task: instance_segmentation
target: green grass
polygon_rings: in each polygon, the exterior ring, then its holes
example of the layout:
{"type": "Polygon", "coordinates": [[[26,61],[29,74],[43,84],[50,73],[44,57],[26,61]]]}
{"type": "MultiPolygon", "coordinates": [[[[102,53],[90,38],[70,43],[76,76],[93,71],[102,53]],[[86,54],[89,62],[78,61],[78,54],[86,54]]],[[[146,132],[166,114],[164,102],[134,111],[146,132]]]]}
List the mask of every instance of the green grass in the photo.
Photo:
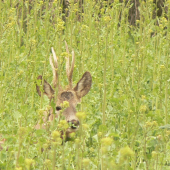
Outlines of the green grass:
{"type": "MultiPolygon", "coordinates": [[[[28,1],[24,2],[23,0],[18,2],[6,0],[0,3],[1,12],[0,17],[0,128],[1,138],[7,139],[0,154],[0,169],[55,169],[79,170],[84,169],[108,170],[117,169],[157,170],[161,169],[168,170],[170,163],[170,132],[169,127],[170,116],[169,83],[170,77],[169,62],[170,50],[169,46],[170,36],[170,22],[164,18],[164,10],[161,18],[152,19],[152,12],[155,5],[148,1],[146,3],[142,2],[140,8],[141,18],[137,23],[138,26],[130,26],[128,20],[128,11],[130,4],[119,3],[116,1],[112,4],[112,8],[106,6],[107,2],[98,3],[91,1],[85,1],[84,6],[84,13],[80,13],[81,10],[78,4],[74,4],[71,0],[70,9],[70,14],[63,23],[60,5],[58,1],[52,2],[35,1],[31,6],[31,10],[29,11],[28,1]],[[70,50],[74,49],[76,58],[73,76],[73,83],[76,84],[85,71],[89,71],[92,75],[93,84],[91,90],[83,99],[81,103],[76,110],[86,112],[86,120],[85,118],[78,134],[77,132],[75,141],[69,141],[60,146],[51,140],[51,131],[41,130],[35,130],[34,128],[40,118],[39,110],[48,108],[49,102],[45,96],[42,100],[37,94],[35,85],[37,76],[41,74],[50,84],[52,81],[52,70],[49,63],[50,50],[53,46],[59,59],[59,69],[60,85],[65,86],[68,84],[66,76],[64,51],[66,53],[64,41],[66,40],[70,50]],[[40,152],[43,147],[44,152],[40,152]],[[157,21],[159,25],[155,24],[157,21]]],[[[170,12],[167,14],[170,19],[170,12]]]]}

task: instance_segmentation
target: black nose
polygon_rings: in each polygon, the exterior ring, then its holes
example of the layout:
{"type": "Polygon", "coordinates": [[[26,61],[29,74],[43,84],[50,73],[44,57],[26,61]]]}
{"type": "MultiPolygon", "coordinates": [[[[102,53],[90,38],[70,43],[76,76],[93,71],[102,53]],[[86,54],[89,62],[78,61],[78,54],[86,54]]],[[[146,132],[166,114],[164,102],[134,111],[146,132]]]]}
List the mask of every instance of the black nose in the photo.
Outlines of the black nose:
{"type": "Polygon", "coordinates": [[[78,120],[72,119],[74,120],[69,121],[70,124],[71,122],[71,127],[72,129],[76,129],[77,127],[78,125],[79,127],[79,123],[80,124],[78,120]]]}
{"type": "Polygon", "coordinates": [[[62,109],[61,106],[57,106],[56,109],[58,111],[62,109]]]}

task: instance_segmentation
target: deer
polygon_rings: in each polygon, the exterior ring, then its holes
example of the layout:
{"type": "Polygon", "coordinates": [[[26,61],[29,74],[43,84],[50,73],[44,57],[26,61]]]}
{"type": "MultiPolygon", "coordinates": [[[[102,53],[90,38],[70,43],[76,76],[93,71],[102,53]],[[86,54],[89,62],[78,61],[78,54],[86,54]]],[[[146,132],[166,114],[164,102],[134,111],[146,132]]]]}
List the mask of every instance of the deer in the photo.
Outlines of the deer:
{"type": "MultiPolygon", "coordinates": [[[[56,107],[48,112],[44,113],[43,123],[42,128],[46,128],[46,123],[47,121],[52,122],[53,120],[54,119],[59,117],[60,113],[61,109],[62,110],[62,114],[65,119],[70,126],[66,131],[66,142],[68,138],[69,139],[70,135],[72,132],[76,132],[80,124],[80,122],[76,115],[77,112],[76,109],[77,104],[81,102],[81,98],[83,97],[90,91],[92,83],[92,77],[90,73],[91,72],[86,71],[76,85],[73,88],[73,84],[72,77],[74,68],[75,58],[75,54],[73,49],[72,52],[72,60],[70,65],[70,61],[68,56],[66,59],[66,72],[68,80],[68,85],[66,89],[63,89],[59,84],[58,68],[58,64],[56,54],[53,48],[54,47],[51,48],[52,52],[52,56],[49,57],[50,64],[52,68],[53,76],[53,84],[54,90],[52,87],[46,80],[44,80],[42,75],[38,75],[37,80],[41,82],[40,83],[42,86],[43,92],[40,88],[40,85],[36,84],[36,89],[39,96],[45,95],[48,97],[49,101],[54,101],[56,107]],[[68,102],[69,106],[63,110],[62,109],[62,104],[64,101],[68,102]],[[56,90],[59,93],[55,94],[56,90]],[[58,90],[55,89],[58,87],[58,90]],[[51,113],[55,112],[55,114],[51,113]],[[53,55],[53,60],[52,58],[53,55]]],[[[69,55],[69,51],[67,43],[65,41],[66,51],[69,55]]],[[[38,129],[40,128],[40,124],[38,123],[35,128],[38,129]]],[[[62,135],[61,133],[61,139],[62,137],[63,133],[62,135]]]]}
{"type": "MultiPolygon", "coordinates": [[[[53,56],[53,61],[51,55],[49,59],[51,67],[52,67],[53,77],[53,84],[54,90],[51,86],[46,80],[44,80],[42,75],[39,75],[36,79],[40,81],[40,83],[43,87],[43,91],[41,91],[40,85],[36,84],[36,89],[39,96],[45,95],[49,98],[50,102],[54,100],[56,106],[55,109],[55,113],[57,114],[53,114],[53,109],[49,110],[49,112],[44,112],[43,119],[43,123],[41,127],[39,122],[35,127],[35,129],[46,128],[47,122],[52,122],[53,120],[54,119],[58,117],[62,108],[62,103],[66,100],[69,104],[69,106],[62,111],[63,116],[64,116],[66,121],[72,125],[66,131],[66,136],[65,141],[69,140],[70,134],[70,133],[75,132],[80,124],[80,122],[76,115],[77,111],[76,110],[76,105],[81,102],[81,98],[83,97],[90,91],[92,83],[92,78],[90,72],[86,71],[76,85],[73,87],[72,79],[73,71],[74,67],[75,57],[74,51],[72,51],[72,57],[71,68],[70,65],[69,59],[67,56],[66,61],[66,70],[68,81],[69,83],[67,88],[63,90],[61,86],[59,86],[58,93],[59,94],[55,94],[55,89],[59,84],[58,68],[58,64],[56,54],[53,48],[51,48],[53,56]],[[57,96],[55,100],[55,95],[57,96]]],[[[0,137],[0,151],[4,148],[1,146],[5,143],[6,139],[1,139],[1,134],[0,137]]],[[[66,51],[69,54],[68,46],[66,42],[65,41],[66,51]]],[[[61,139],[63,134],[61,131],[61,139]]]]}

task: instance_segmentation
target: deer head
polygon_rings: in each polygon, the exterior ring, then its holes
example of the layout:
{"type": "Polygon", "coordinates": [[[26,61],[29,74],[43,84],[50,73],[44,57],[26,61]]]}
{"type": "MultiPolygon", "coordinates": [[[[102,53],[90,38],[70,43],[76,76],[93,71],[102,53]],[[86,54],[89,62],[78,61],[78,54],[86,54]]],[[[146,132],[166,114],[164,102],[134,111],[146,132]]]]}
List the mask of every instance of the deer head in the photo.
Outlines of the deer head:
{"type": "MultiPolygon", "coordinates": [[[[90,72],[85,72],[82,77],[78,82],[75,87],[72,87],[72,77],[74,66],[75,58],[74,51],[72,51],[72,59],[71,66],[70,68],[69,57],[67,57],[66,62],[66,71],[69,84],[67,89],[63,90],[59,85],[59,88],[58,86],[59,82],[58,77],[58,67],[57,58],[54,49],[52,48],[53,59],[52,61],[52,56],[50,56],[50,64],[52,68],[53,72],[53,86],[54,88],[58,87],[58,90],[58,94],[56,96],[55,92],[55,91],[51,86],[46,80],[43,80],[43,78],[40,74],[37,79],[41,81],[41,83],[43,86],[43,91],[40,90],[40,86],[36,84],[36,88],[39,95],[40,96],[43,94],[47,95],[47,96],[51,102],[53,99],[56,104],[55,113],[56,111],[56,118],[60,114],[60,110],[62,110],[62,103],[65,101],[69,102],[69,107],[65,108],[65,110],[61,112],[65,118],[65,119],[71,126],[68,130],[67,128],[66,137],[70,133],[75,131],[79,124],[79,120],[76,116],[76,105],[80,102],[82,97],[86,95],[89,91],[91,87],[92,82],[92,78],[90,72]],[[56,99],[54,97],[57,96],[56,99]]],[[[54,119],[54,114],[52,114],[53,110],[52,109],[48,115],[46,115],[48,120],[51,121],[54,119]]],[[[67,53],[69,54],[67,43],[65,41],[66,49],[67,53]]]]}

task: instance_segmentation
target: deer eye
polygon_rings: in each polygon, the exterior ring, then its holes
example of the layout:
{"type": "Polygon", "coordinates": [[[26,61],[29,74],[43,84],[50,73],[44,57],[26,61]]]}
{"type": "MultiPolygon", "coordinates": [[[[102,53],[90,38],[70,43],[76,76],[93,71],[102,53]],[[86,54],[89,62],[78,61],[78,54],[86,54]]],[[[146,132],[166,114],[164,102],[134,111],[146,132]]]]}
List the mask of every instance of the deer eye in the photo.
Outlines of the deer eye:
{"type": "Polygon", "coordinates": [[[62,109],[60,106],[57,106],[56,109],[58,111],[62,109]]]}

